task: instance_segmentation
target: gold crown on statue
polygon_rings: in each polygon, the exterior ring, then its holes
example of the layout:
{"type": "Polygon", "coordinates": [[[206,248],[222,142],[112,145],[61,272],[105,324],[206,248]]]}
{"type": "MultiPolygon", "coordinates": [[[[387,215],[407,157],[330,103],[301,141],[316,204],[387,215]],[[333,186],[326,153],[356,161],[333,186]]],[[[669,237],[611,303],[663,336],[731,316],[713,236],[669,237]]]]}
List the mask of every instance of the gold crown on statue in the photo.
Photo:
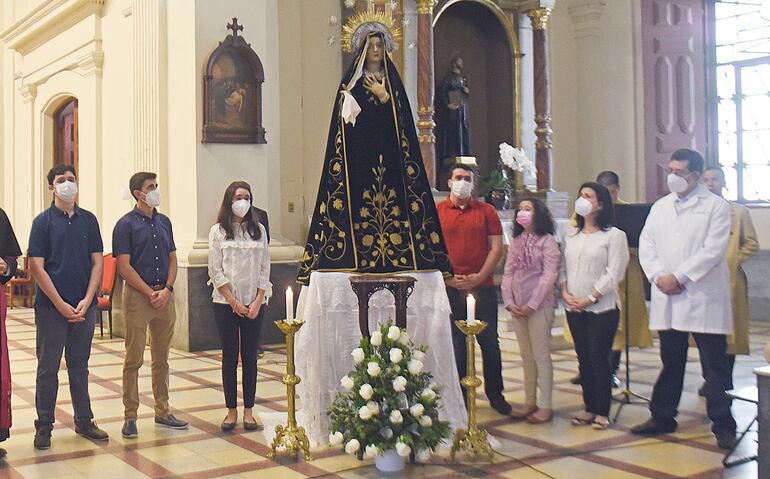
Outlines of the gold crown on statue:
{"type": "Polygon", "coordinates": [[[382,11],[377,11],[373,1],[369,0],[366,11],[357,13],[349,18],[342,29],[341,42],[343,50],[347,53],[358,51],[363,45],[365,39],[370,32],[378,32],[382,33],[385,39],[386,49],[390,52],[397,48],[402,36],[401,30],[393,17],[391,10],[386,6],[382,11]]]}

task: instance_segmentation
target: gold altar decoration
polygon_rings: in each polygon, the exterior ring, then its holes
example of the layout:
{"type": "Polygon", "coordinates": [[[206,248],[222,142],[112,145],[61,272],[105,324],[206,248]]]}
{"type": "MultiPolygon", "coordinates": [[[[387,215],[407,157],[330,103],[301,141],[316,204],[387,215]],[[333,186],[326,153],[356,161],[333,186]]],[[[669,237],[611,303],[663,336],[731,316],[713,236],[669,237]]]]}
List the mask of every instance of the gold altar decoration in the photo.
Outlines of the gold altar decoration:
{"type": "Polygon", "coordinates": [[[288,422],[286,426],[279,425],[275,427],[276,435],[272,442],[269,457],[275,458],[280,448],[282,454],[293,455],[302,450],[305,460],[312,460],[309,450],[309,442],[303,426],[298,426],[296,420],[295,387],[302,379],[295,374],[294,345],[294,336],[305,322],[297,320],[292,321],[280,320],[275,322],[276,326],[285,334],[286,342],[287,371],[280,381],[287,386],[288,412],[288,422]]]}
{"type": "Polygon", "coordinates": [[[485,321],[475,321],[470,324],[465,320],[459,320],[454,323],[466,336],[467,346],[467,374],[461,381],[462,386],[466,388],[467,392],[468,425],[467,429],[458,429],[455,434],[450,453],[450,460],[454,461],[456,452],[461,451],[469,451],[474,457],[486,456],[491,463],[494,458],[494,452],[488,440],[486,430],[478,428],[476,418],[476,390],[481,384],[480,378],[476,376],[475,363],[475,337],[488,326],[485,321]]]}
{"type": "Polygon", "coordinates": [[[541,7],[540,8],[536,8],[529,11],[528,14],[531,20],[533,30],[545,30],[547,26],[551,13],[551,8],[541,7]]]}

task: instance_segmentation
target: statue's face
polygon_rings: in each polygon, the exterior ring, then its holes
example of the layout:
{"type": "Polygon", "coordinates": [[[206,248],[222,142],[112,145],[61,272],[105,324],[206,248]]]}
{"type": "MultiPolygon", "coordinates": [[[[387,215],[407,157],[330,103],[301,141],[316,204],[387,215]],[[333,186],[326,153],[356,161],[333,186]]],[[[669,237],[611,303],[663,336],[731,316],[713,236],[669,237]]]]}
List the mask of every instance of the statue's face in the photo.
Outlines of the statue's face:
{"type": "Polygon", "coordinates": [[[455,67],[459,70],[463,70],[464,66],[464,63],[462,58],[461,57],[457,57],[454,62],[455,67]]]}
{"type": "Polygon", "coordinates": [[[367,63],[379,63],[383,61],[384,47],[383,42],[381,38],[376,36],[370,38],[366,55],[366,59],[367,63]]]}

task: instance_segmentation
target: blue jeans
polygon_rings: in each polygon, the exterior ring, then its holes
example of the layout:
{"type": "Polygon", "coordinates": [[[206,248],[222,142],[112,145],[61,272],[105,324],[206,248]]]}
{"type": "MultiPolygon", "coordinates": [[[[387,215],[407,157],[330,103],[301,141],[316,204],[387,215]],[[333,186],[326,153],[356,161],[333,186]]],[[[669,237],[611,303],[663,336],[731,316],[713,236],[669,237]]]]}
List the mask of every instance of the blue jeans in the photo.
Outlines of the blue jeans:
{"type": "Polygon", "coordinates": [[[93,306],[86,312],[84,321],[70,324],[55,308],[48,306],[35,306],[37,371],[35,404],[38,416],[35,426],[38,430],[51,430],[55,419],[54,414],[58,390],[58,375],[61,359],[64,352],[69,380],[70,391],[76,424],[87,423],[93,419],[88,388],[88,365],[97,312],[93,306]]]}

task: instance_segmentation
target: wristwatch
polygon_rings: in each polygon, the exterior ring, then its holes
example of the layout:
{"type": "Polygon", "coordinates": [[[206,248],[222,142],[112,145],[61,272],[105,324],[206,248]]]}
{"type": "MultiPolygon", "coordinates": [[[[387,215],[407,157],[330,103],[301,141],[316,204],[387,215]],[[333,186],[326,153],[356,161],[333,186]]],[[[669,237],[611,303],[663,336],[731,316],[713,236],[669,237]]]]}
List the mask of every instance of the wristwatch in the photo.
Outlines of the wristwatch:
{"type": "Polygon", "coordinates": [[[598,298],[592,295],[594,294],[589,294],[587,297],[591,303],[595,304],[598,302],[598,298]]]}
{"type": "Polygon", "coordinates": [[[173,286],[169,285],[170,284],[165,284],[165,289],[168,289],[172,294],[174,291],[174,290],[173,286]]]}

